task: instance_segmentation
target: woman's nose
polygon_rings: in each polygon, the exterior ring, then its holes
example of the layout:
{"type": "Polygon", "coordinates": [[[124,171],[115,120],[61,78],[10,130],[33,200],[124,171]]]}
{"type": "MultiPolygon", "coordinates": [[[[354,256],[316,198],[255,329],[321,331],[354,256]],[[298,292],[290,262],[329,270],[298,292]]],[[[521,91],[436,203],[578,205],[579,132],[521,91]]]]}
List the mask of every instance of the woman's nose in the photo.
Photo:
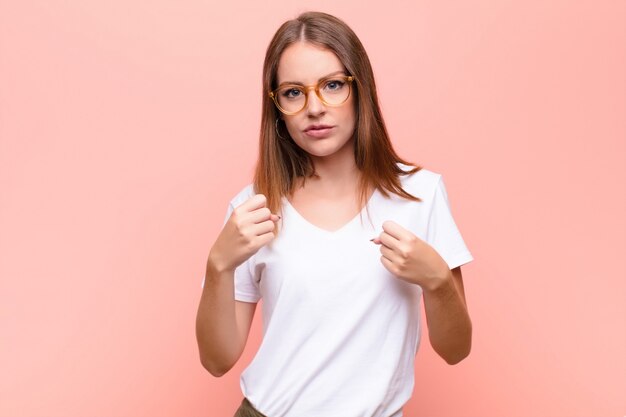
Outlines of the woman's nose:
{"type": "Polygon", "coordinates": [[[307,104],[307,113],[312,115],[316,115],[325,112],[325,107],[316,93],[313,89],[308,91],[307,104]]]}

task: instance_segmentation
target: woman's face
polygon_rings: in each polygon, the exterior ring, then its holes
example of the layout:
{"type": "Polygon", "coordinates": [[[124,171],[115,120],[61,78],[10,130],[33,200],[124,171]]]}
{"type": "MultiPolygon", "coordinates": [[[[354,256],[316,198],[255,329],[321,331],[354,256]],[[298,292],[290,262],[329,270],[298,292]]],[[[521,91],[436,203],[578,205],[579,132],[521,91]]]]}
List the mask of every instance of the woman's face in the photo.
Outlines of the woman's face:
{"type": "MultiPolygon", "coordinates": [[[[356,117],[354,101],[354,90],[344,103],[338,106],[328,106],[321,102],[313,89],[308,89],[306,108],[294,115],[281,114],[290,135],[297,145],[313,157],[328,157],[342,151],[353,157],[353,135],[355,127],[356,117]]],[[[344,74],[348,75],[343,65],[334,52],[319,47],[306,42],[296,42],[285,49],[279,61],[277,72],[277,81],[279,86],[284,83],[294,83],[310,86],[316,85],[320,80],[330,75],[344,74]]]]}

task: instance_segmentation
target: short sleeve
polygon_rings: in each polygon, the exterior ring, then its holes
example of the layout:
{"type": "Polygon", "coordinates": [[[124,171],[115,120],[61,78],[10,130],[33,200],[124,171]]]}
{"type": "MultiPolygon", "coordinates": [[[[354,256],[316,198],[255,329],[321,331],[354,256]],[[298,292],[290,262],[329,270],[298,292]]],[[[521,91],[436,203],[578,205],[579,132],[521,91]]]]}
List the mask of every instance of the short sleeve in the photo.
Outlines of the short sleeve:
{"type": "Polygon", "coordinates": [[[457,267],[473,260],[472,256],[465,244],[452,215],[447,193],[442,176],[440,175],[434,192],[427,230],[427,241],[439,254],[447,263],[450,269],[457,267]]]}
{"type": "MultiPolygon", "coordinates": [[[[234,272],[234,296],[235,300],[254,303],[258,302],[261,297],[258,282],[253,273],[252,263],[254,259],[254,255],[253,255],[236,268],[234,272]]],[[[228,206],[227,212],[223,222],[223,226],[228,221],[234,209],[232,202],[228,206]]],[[[203,278],[201,286],[204,287],[205,278],[203,278]]]]}

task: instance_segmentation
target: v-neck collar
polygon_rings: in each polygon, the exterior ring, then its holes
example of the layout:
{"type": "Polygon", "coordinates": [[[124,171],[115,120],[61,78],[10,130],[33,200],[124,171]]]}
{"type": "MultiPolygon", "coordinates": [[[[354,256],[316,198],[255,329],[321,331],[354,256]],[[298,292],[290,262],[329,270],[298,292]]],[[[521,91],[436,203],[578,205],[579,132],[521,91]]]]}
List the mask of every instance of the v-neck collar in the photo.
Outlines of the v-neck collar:
{"type": "Polygon", "coordinates": [[[288,211],[290,211],[298,221],[309,229],[318,234],[328,238],[335,238],[347,232],[354,224],[358,222],[361,217],[366,214],[366,210],[371,207],[372,203],[379,193],[378,188],[375,188],[366,204],[359,213],[336,230],[332,231],[322,228],[312,223],[299,213],[292,205],[286,197],[282,198],[284,205],[288,211]]]}

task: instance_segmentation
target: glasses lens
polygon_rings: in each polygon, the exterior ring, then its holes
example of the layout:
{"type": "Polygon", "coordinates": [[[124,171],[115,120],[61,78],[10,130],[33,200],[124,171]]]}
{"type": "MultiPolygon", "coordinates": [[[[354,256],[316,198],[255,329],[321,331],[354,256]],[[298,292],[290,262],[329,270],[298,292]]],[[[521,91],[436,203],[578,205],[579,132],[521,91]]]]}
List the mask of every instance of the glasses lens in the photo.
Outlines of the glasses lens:
{"type": "Polygon", "coordinates": [[[338,78],[334,79],[328,79],[323,81],[319,86],[319,90],[323,100],[330,105],[340,105],[348,99],[350,92],[350,84],[345,78],[338,78]]]}
{"type": "Polygon", "coordinates": [[[297,112],[303,108],[305,103],[305,94],[304,89],[294,86],[287,86],[278,90],[277,94],[277,98],[278,104],[284,111],[289,112],[297,112]]]}

